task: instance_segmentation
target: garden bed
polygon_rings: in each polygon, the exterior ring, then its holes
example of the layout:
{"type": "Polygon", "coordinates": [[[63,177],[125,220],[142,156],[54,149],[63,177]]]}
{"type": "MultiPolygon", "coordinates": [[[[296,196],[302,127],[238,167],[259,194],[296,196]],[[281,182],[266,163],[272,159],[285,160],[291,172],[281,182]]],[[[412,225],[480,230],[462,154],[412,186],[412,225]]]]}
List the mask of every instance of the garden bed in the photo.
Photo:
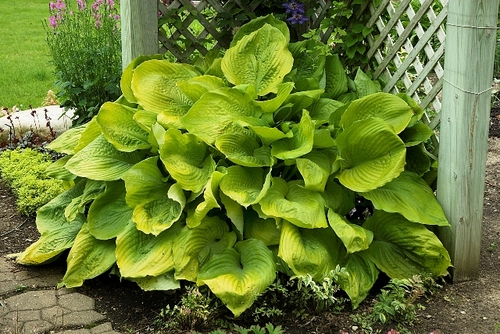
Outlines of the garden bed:
{"type": "MultiPolygon", "coordinates": [[[[427,308],[418,312],[418,321],[410,329],[412,333],[485,333],[493,333],[500,322],[500,260],[500,198],[499,194],[500,180],[500,108],[493,108],[491,113],[489,151],[486,176],[482,246],[481,251],[480,278],[476,281],[454,284],[447,284],[433,296],[418,301],[427,308]]],[[[125,333],[148,333],[152,328],[153,321],[165,305],[173,303],[179,299],[179,293],[145,292],[133,283],[126,281],[119,282],[116,277],[104,275],[95,279],[87,281],[78,291],[95,298],[97,310],[107,315],[116,330],[125,333]]],[[[32,217],[21,216],[16,212],[15,200],[10,190],[0,182],[0,256],[22,251],[39,237],[32,217]]],[[[361,333],[360,326],[352,321],[349,308],[339,314],[329,313],[299,319],[291,315],[263,321],[262,325],[268,322],[285,327],[287,333],[342,333],[342,330],[351,333],[361,333]]],[[[367,298],[358,311],[369,311],[377,292],[367,298]]],[[[250,327],[252,318],[243,316],[236,323],[245,327],[250,327]]],[[[384,331],[395,328],[394,323],[384,327],[384,331]]],[[[60,260],[53,267],[65,266],[64,261],[60,260]]],[[[230,317],[231,313],[227,312],[224,316],[230,317]]],[[[20,266],[18,270],[27,270],[20,266]]]]}

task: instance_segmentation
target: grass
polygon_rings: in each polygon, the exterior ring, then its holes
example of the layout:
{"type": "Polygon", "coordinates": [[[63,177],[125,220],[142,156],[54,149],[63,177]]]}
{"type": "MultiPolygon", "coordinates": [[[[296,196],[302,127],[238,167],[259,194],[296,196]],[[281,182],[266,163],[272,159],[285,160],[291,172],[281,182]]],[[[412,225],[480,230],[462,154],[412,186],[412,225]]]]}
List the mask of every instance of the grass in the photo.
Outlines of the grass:
{"type": "Polygon", "coordinates": [[[33,0],[29,1],[0,1],[0,8],[0,57],[0,72],[1,76],[0,85],[0,107],[10,107],[16,106],[22,110],[28,109],[30,105],[37,107],[41,106],[48,90],[54,89],[55,76],[53,68],[50,63],[51,59],[45,39],[45,31],[42,22],[47,19],[49,10],[48,5],[50,0],[33,0]]]}

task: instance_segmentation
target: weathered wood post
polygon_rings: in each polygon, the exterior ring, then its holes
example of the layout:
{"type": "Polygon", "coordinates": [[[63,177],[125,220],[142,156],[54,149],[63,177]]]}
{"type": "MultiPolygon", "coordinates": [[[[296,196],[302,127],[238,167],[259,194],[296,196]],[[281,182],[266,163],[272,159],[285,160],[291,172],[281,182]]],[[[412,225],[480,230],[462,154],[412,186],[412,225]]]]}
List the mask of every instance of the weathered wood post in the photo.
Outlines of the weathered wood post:
{"type": "Polygon", "coordinates": [[[492,79],[498,10],[499,0],[449,0],[448,11],[442,110],[441,115],[438,184],[438,198],[452,227],[448,229],[441,229],[439,233],[442,241],[450,253],[453,265],[453,280],[457,282],[478,278],[484,194],[485,167],[487,151],[492,79]]]}
{"type": "Polygon", "coordinates": [[[120,0],[122,47],[122,68],[124,68],[135,58],[140,55],[158,53],[158,9],[156,0],[120,0]]]}

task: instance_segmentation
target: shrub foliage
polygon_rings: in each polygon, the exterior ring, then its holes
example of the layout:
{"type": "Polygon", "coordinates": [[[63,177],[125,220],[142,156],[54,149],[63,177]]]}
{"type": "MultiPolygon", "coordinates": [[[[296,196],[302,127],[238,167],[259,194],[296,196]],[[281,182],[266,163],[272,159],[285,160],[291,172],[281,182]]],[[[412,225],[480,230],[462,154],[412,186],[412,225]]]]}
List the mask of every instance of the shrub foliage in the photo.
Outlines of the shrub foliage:
{"type": "Polygon", "coordinates": [[[315,52],[325,46],[315,39],[291,43],[287,25],[271,16],[258,18],[241,27],[223,57],[210,54],[195,65],[172,63],[159,56],[139,57],[128,66],[121,79],[122,97],[114,102],[106,102],[88,125],[71,129],[50,144],[50,148],[68,155],[51,166],[51,176],[74,182],[74,186],[39,210],[37,222],[42,237],[16,259],[22,264],[42,264],[69,250],[67,271],[60,285],[72,288],[111,269],[123,278],[137,282],[143,289],[176,289],[182,279],[206,286],[237,316],[250,307],[257,297],[275,280],[277,270],[292,276],[308,276],[320,283],[333,270],[340,269],[335,282],[348,294],[354,308],[365,298],[381,271],[393,278],[408,278],[420,273],[445,274],[450,263],[449,255],[434,233],[427,226],[449,226],[430,186],[435,174],[435,159],[426,152],[424,143],[433,133],[420,119],[424,112],[408,97],[379,92],[380,87],[359,70],[353,81],[347,77],[338,56],[315,52]]]}

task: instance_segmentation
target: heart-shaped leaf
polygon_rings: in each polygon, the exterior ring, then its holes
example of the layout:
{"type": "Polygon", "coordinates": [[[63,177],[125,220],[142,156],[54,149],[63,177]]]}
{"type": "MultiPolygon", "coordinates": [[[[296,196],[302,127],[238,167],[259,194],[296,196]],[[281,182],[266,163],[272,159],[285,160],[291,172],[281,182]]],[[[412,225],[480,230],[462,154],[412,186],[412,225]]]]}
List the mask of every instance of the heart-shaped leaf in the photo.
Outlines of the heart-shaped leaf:
{"type": "Polygon", "coordinates": [[[308,190],[303,187],[302,181],[291,181],[287,183],[284,179],[274,177],[272,180],[272,184],[266,195],[260,202],[263,213],[271,217],[283,218],[300,227],[309,228],[317,228],[328,227],[325,210],[325,201],[319,192],[308,190]]]}
{"type": "Polygon", "coordinates": [[[446,218],[442,208],[438,202],[432,190],[423,179],[414,173],[410,172],[404,171],[395,179],[381,187],[365,193],[360,194],[373,202],[374,208],[388,212],[395,212],[402,215],[411,222],[441,226],[450,226],[446,218]]]}
{"type": "Polygon", "coordinates": [[[391,126],[379,119],[373,118],[369,118],[354,123],[340,134],[336,139],[342,160],[340,162],[342,169],[340,173],[337,177],[343,185],[352,190],[360,192],[366,192],[377,188],[396,178],[404,169],[406,152],[405,145],[395,133],[391,126]]]}
{"type": "Polygon", "coordinates": [[[199,273],[197,283],[199,285],[206,284],[211,290],[233,313],[237,317],[244,311],[251,306],[256,299],[276,278],[276,267],[272,253],[262,241],[254,239],[249,239],[235,244],[234,248],[227,248],[222,252],[213,256],[205,265],[199,273]]]}

